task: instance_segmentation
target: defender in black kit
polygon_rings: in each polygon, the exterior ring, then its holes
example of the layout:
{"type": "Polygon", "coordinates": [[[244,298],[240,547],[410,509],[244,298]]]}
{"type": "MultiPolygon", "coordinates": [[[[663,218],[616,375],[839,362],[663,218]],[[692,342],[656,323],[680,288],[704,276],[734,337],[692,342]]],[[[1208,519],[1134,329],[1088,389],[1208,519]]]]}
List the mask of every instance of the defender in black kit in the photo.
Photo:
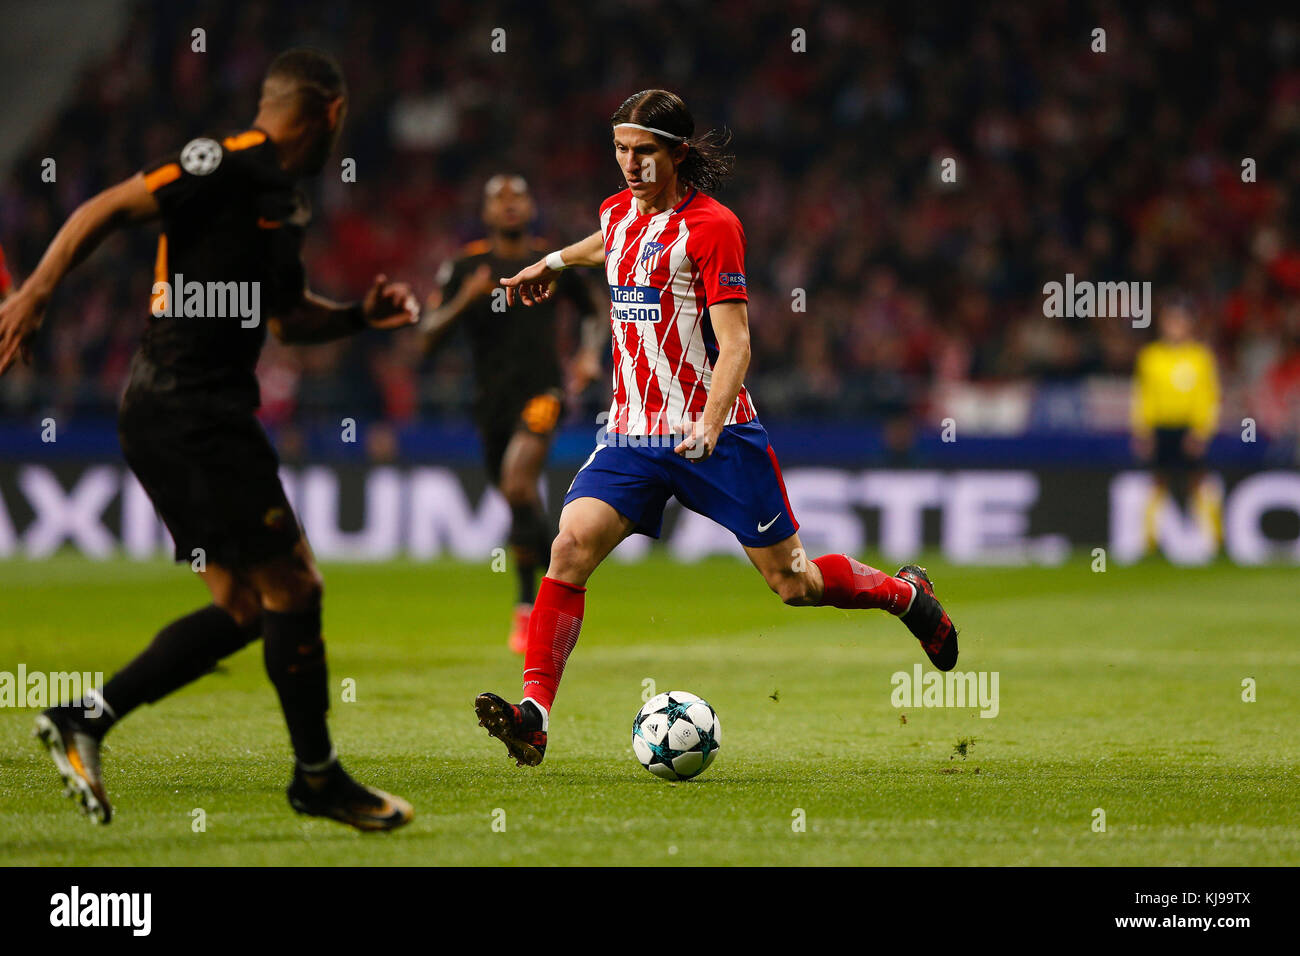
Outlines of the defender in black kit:
{"type": "Polygon", "coordinates": [[[287,793],[293,809],[368,830],[389,830],[409,822],[413,812],[405,800],[355,782],[339,764],[327,729],[327,675],[321,629],[322,579],[278,478],[278,458],[254,414],[260,401],[254,369],[268,330],[287,343],[325,342],[371,327],[396,328],[416,321],[419,307],[407,286],[379,277],[360,303],[333,303],[308,290],[300,257],[303,232],[311,216],[297,180],[322,171],[340,132],[348,100],[341,70],[330,55],[302,47],[280,54],[267,70],[256,119],[244,132],[192,139],[180,151],[81,205],[61,228],[30,278],[0,309],[0,374],[25,352],[58,281],[116,227],[161,219],[148,329],[133,363],[118,422],[123,452],[174,538],[176,560],[191,563],[211,592],[212,603],[166,626],[144,651],[95,692],[40,714],[37,728],[71,794],[92,817],[106,824],[112,813],[100,770],[100,743],[109,728],[142,703],[152,703],[210,671],[222,659],[262,636],[266,670],[279,695],[297,763],[287,793]]]}

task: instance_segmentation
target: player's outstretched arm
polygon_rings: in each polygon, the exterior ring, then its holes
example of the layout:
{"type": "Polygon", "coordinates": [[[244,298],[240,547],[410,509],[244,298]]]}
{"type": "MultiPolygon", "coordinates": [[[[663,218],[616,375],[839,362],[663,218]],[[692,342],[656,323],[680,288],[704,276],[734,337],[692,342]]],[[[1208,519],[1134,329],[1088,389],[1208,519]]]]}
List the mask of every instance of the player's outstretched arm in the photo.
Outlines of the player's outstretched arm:
{"type": "Polygon", "coordinates": [[[709,305],[708,312],[718,345],[718,355],[714,362],[707,401],[699,419],[689,425],[686,438],[674,448],[675,452],[692,461],[702,461],[713,452],[725,422],[737,398],[750,362],[751,350],[746,301],[734,300],[709,305]]]}
{"type": "Polygon", "coordinates": [[[0,306],[0,375],[21,355],[27,359],[30,341],[42,324],[45,309],[57,285],[72,268],[86,258],[114,229],[129,223],[147,220],[159,215],[159,206],[146,185],[143,174],[136,175],[96,195],[78,207],[55,235],[37,267],[17,291],[0,306]]]}
{"type": "Polygon", "coordinates": [[[603,233],[596,231],[584,239],[544,258],[520,271],[510,278],[502,278],[499,283],[507,289],[507,303],[513,305],[517,297],[523,304],[531,306],[550,298],[554,291],[553,280],[565,268],[576,266],[597,266],[604,263],[605,255],[603,233]]]}
{"type": "Polygon", "coordinates": [[[361,302],[350,304],[337,303],[306,290],[296,308],[285,315],[270,319],[269,326],[275,337],[288,344],[317,344],[354,334],[366,328],[394,329],[414,324],[420,315],[418,302],[407,284],[391,282],[381,273],[361,302]]]}
{"type": "Polygon", "coordinates": [[[442,343],[454,325],[474,302],[492,292],[497,286],[493,280],[489,266],[483,263],[475,272],[464,280],[451,298],[442,304],[434,305],[427,309],[420,324],[422,350],[426,356],[433,353],[442,343]]]}

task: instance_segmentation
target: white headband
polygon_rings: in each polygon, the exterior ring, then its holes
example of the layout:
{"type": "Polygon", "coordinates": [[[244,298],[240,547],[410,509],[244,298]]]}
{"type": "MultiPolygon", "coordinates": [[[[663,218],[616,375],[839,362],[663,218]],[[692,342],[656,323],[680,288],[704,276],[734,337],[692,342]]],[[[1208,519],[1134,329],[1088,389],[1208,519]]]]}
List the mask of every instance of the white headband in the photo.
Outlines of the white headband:
{"type": "Polygon", "coordinates": [[[683,141],[685,137],[659,129],[653,128],[630,122],[617,123],[614,128],[623,127],[629,127],[649,132],[670,139],[678,141],[683,141]]]}

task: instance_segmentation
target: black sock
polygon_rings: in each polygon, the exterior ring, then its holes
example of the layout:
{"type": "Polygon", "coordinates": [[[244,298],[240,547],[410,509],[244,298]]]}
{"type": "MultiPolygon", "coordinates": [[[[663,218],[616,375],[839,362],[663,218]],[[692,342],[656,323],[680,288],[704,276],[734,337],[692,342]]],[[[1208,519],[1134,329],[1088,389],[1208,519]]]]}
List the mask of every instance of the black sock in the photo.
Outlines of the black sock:
{"type": "Polygon", "coordinates": [[[308,610],[285,612],[263,611],[263,645],[266,670],[279,695],[294,752],[299,764],[311,767],[327,763],[331,759],[332,749],[326,719],[329,697],[324,645],[321,633],[321,605],[317,603],[308,610]]]}
{"type": "Polygon", "coordinates": [[[537,570],[549,550],[550,537],[545,517],[539,505],[535,504],[511,505],[512,523],[508,541],[514,554],[519,590],[519,603],[531,604],[535,601],[537,570]]]}
{"type": "MultiPolygon", "coordinates": [[[[257,638],[261,622],[242,628],[228,612],[213,603],[171,623],[161,630],[148,647],[111,678],[98,692],[104,706],[100,715],[81,719],[88,729],[102,736],[113,724],[142,703],[152,703],[213,670],[218,662],[257,638]]],[[[82,701],[83,705],[98,704],[92,701],[82,701]]]]}

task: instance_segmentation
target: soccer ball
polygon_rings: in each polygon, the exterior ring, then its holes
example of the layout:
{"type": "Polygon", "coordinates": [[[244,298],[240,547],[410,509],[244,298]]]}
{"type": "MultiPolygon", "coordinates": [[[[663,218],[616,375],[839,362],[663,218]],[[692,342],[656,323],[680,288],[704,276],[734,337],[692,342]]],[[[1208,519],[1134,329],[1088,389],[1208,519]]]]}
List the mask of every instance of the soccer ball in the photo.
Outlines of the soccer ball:
{"type": "Polygon", "coordinates": [[[720,748],[720,724],[717,715],[709,704],[697,696],[686,692],[673,691],[655,696],[642,707],[634,721],[632,739],[634,753],[643,766],[658,777],[668,780],[685,780],[699,775],[713,762],[720,748]]]}

